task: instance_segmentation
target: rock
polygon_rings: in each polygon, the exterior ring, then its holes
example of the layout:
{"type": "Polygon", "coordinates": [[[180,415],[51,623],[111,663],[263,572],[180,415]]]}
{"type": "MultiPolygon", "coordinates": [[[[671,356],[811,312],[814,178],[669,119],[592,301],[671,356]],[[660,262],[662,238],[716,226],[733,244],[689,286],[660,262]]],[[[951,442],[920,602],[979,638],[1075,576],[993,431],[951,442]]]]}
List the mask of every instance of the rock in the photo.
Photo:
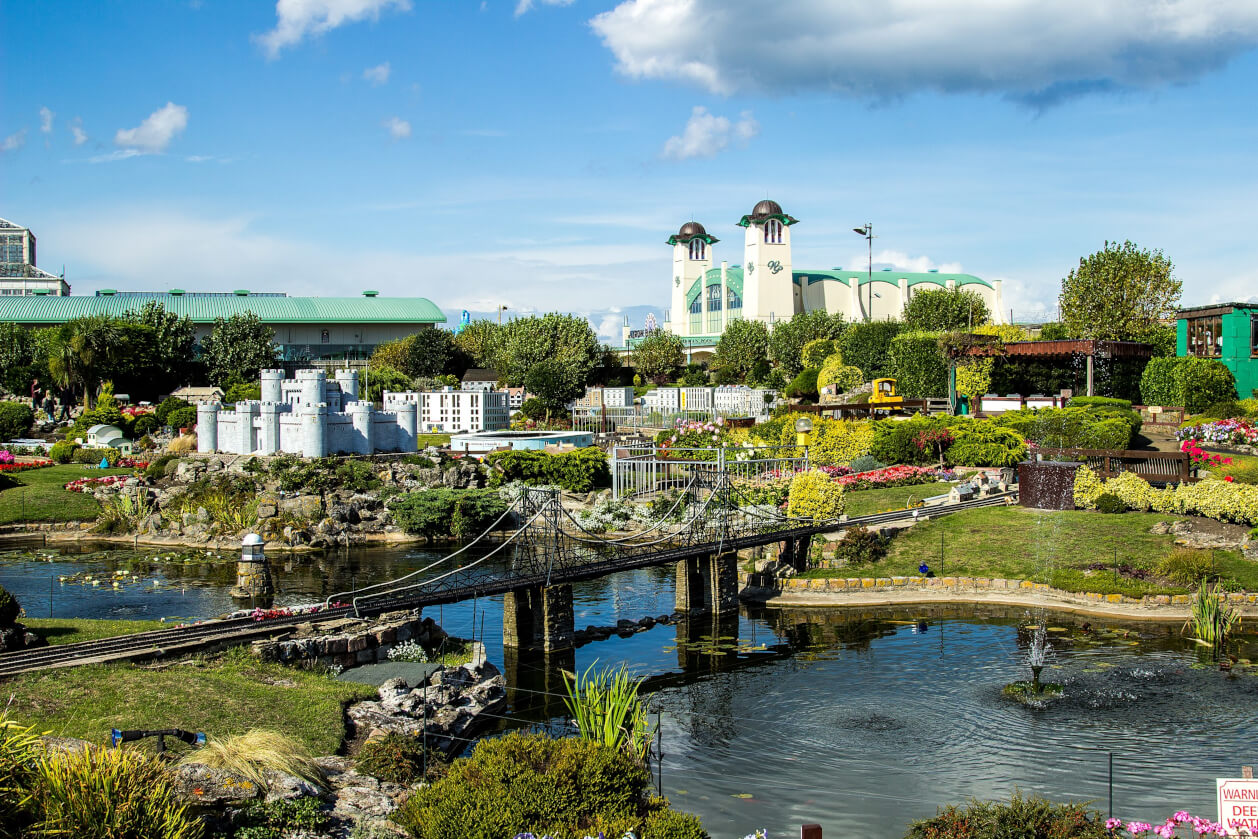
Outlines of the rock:
{"type": "Polygon", "coordinates": [[[90,748],[95,744],[75,738],[64,737],[44,736],[40,738],[47,751],[68,754],[79,754],[90,748]]]}
{"type": "Polygon", "coordinates": [[[34,649],[48,646],[47,639],[28,630],[24,632],[24,649],[34,649]]]}
{"type": "Polygon", "coordinates": [[[1178,536],[1183,536],[1193,532],[1194,528],[1192,522],[1186,521],[1178,521],[1169,525],[1168,533],[1178,536]]]}
{"type": "Polygon", "coordinates": [[[211,517],[208,511],[205,507],[198,507],[195,513],[195,521],[199,524],[207,524],[211,522],[211,517]]]}
{"type": "Polygon", "coordinates": [[[320,795],[322,791],[313,784],[302,778],[273,770],[267,770],[265,774],[266,784],[266,794],[265,799],[268,803],[280,800],[292,800],[303,797],[320,795]]]}
{"type": "Polygon", "coordinates": [[[1242,549],[1243,555],[1246,559],[1258,561],[1258,540],[1247,534],[1242,545],[1242,549]]]}
{"type": "Polygon", "coordinates": [[[213,808],[253,800],[261,796],[264,791],[261,787],[228,771],[197,763],[178,764],[173,770],[175,791],[183,798],[200,806],[213,808]]]}
{"type": "Polygon", "coordinates": [[[276,505],[269,503],[263,503],[258,505],[256,514],[259,519],[273,518],[279,513],[276,505]]]}

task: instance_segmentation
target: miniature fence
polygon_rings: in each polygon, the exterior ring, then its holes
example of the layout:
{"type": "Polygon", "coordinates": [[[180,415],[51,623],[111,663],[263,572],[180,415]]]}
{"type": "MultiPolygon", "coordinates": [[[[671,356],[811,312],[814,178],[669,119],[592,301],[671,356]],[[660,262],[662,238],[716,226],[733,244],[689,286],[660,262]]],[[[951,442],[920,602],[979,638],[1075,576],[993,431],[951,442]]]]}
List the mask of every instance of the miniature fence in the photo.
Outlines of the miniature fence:
{"type": "Polygon", "coordinates": [[[1190,456],[1184,452],[1157,452],[1124,450],[1056,449],[1045,448],[1038,451],[1042,460],[1082,461],[1102,479],[1112,478],[1124,472],[1132,472],[1151,483],[1183,483],[1194,482],[1199,479],[1193,474],[1190,456]]]}
{"type": "MultiPolygon", "coordinates": [[[[590,409],[575,409],[572,414],[572,430],[577,431],[608,433],[646,429],[671,428],[682,422],[709,422],[718,419],[748,417],[747,412],[725,411],[720,409],[664,411],[647,410],[640,407],[606,407],[590,409]]],[[[755,419],[768,420],[768,414],[760,414],[755,419]]]]}
{"type": "Polygon", "coordinates": [[[653,444],[613,448],[611,463],[613,499],[629,498],[682,489],[688,484],[696,471],[707,470],[726,473],[732,478],[758,482],[808,469],[808,454],[796,455],[798,449],[783,447],[744,447],[728,449],[689,449],[675,448],[664,451],[653,444]]]}

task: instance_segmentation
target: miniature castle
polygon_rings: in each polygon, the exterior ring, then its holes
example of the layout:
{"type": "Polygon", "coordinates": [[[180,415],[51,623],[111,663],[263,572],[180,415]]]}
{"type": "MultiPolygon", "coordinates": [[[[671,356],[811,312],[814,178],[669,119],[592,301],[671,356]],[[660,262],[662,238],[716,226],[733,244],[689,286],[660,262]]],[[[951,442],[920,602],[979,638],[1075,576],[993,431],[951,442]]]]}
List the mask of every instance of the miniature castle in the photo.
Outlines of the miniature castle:
{"type": "Polygon", "coordinates": [[[297,371],[296,379],[286,381],[283,370],[261,370],[261,400],[237,402],[233,412],[216,403],[197,405],[198,452],[207,453],[221,452],[248,455],[298,454],[311,459],[336,454],[370,454],[380,452],[415,452],[417,448],[417,405],[397,402],[387,411],[377,411],[369,401],[358,401],[359,385],[357,371],[337,370],[331,383],[323,370],[307,369],[297,371]]]}

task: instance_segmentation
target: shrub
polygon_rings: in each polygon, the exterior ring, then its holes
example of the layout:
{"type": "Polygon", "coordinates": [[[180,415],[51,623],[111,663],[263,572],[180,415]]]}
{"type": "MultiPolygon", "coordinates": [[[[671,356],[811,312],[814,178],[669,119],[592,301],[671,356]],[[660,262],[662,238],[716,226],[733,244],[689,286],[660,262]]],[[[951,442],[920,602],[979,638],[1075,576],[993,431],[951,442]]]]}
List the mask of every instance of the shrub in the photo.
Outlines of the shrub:
{"type": "Polygon", "coordinates": [[[788,499],[788,516],[795,518],[809,518],[819,520],[833,520],[842,515],[845,507],[844,490],[842,486],[832,481],[827,473],[816,469],[795,474],[791,481],[788,499]]]}
{"type": "Polygon", "coordinates": [[[1179,547],[1164,556],[1157,566],[1158,573],[1179,585],[1196,588],[1202,581],[1213,579],[1216,572],[1213,554],[1209,551],[1183,547],[1179,547]]]}
{"type": "Polygon", "coordinates": [[[547,410],[545,405],[541,400],[534,398],[530,398],[521,403],[520,412],[527,420],[540,421],[545,419],[547,415],[547,410]]]}
{"type": "Polygon", "coordinates": [[[477,536],[499,519],[508,507],[496,491],[487,489],[461,489],[435,488],[402,495],[392,502],[391,508],[395,520],[406,532],[423,536],[429,540],[442,537],[461,539],[477,536]]]}
{"type": "Polygon", "coordinates": [[[968,397],[972,412],[976,411],[982,397],[991,391],[992,383],[992,373],[994,366],[994,358],[975,358],[966,360],[956,366],[955,375],[955,388],[958,396],[968,397]]]}
{"type": "Polygon", "coordinates": [[[836,543],[834,554],[835,560],[851,564],[869,563],[878,561],[885,557],[888,551],[888,539],[884,535],[861,526],[857,526],[847,530],[843,538],[836,543]]]}
{"type": "Polygon", "coordinates": [[[160,429],[161,424],[151,412],[137,416],[132,428],[132,433],[138,435],[149,435],[160,429]]]}
{"type": "Polygon", "coordinates": [[[861,386],[865,380],[863,373],[859,368],[843,364],[842,356],[836,353],[824,361],[819,369],[817,381],[818,392],[827,387],[833,386],[835,394],[842,394],[861,386]]]}
{"type": "Polygon", "coordinates": [[[826,338],[810,340],[804,344],[801,353],[801,369],[820,368],[829,359],[838,356],[837,363],[842,365],[842,360],[837,341],[826,338]]]}
{"type": "Polygon", "coordinates": [[[1027,798],[1016,792],[1008,803],[973,800],[962,806],[951,805],[941,811],[933,818],[912,823],[905,835],[905,839],[1053,839],[1110,839],[1102,814],[1087,810],[1084,804],[1072,803],[1056,804],[1040,797],[1027,798]]]}
{"type": "Polygon", "coordinates": [[[111,467],[116,465],[121,456],[120,450],[113,448],[79,448],[73,452],[72,462],[88,465],[98,464],[104,459],[111,467]]]}
{"type": "Polygon", "coordinates": [[[693,814],[670,810],[668,799],[652,798],[649,803],[650,810],[646,818],[643,839],[709,839],[707,832],[703,829],[699,818],[693,814]]]}
{"type": "Polygon", "coordinates": [[[856,473],[872,471],[885,468],[887,464],[880,461],[871,455],[865,454],[851,461],[850,468],[856,473]]]}
{"type": "MultiPolygon", "coordinates": [[[[621,836],[628,831],[639,832],[644,821],[651,824],[652,816],[667,807],[666,801],[646,797],[651,775],[644,765],[629,755],[579,738],[552,739],[545,736],[515,733],[499,738],[480,741],[470,757],[456,760],[442,779],[415,791],[392,817],[418,839],[465,839],[469,837],[510,837],[526,831],[538,836],[577,837],[594,835],[621,836]]],[[[676,829],[691,822],[655,815],[655,823],[662,829],[676,829]]],[[[708,839],[701,829],[676,833],[683,839],[708,839]]],[[[642,839],[653,839],[653,834],[644,831],[642,839]]]]}
{"type": "Polygon", "coordinates": [[[1202,412],[1202,415],[1208,418],[1219,419],[1226,419],[1243,417],[1247,414],[1238,401],[1234,399],[1230,399],[1214,403],[1205,407],[1202,412]]]}
{"type": "Polygon", "coordinates": [[[36,775],[35,766],[42,749],[42,742],[33,732],[33,728],[25,728],[10,720],[0,712],[0,839],[19,839],[34,818],[31,791],[35,783],[36,775]]]}
{"type": "Polygon", "coordinates": [[[1165,405],[1182,407],[1190,413],[1198,413],[1208,405],[1226,400],[1233,400],[1237,396],[1235,380],[1230,370],[1219,360],[1193,357],[1152,358],[1143,372],[1140,383],[1141,396],[1146,405],[1165,405]]]}
{"type": "Polygon", "coordinates": [[[301,778],[318,787],[325,786],[323,773],[304,746],[284,735],[273,731],[254,729],[243,734],[220,739],[210,739],[204,747],[188,754],[184,759],[184,763],[196,763],[226,770],[263,788],[267,786],[266,771],[271,770],[301,778]]]}
{"type": "Polygon", "coordinates": [[[955,465],[972,466],[992,466],[1007,467],[1015,465],[1026,458],[1027,449],[1025,440],[1014,430],[997,426],[990,422],[978,422],[970,429],[962,432],[945,454],[946,461],[955,465]]]}
{"type": "Polygon", "coordinates": [[[190,453],[197,450],[197,437],[195,433],[190,433],[175,438],[167,445],[166,452],[178,455],[190,453]]]}
{"type": "Polygon", "coordinates": [[[244,807],[234,820],[234,839],[283,839],[287,836],[322,834],[331,823],[330,815],[322,809],[320,799],[312,797],[304,797],[292,800],[253,801],[244,807]]]}
{"type": "Polygon", "coordinates": [[[1128,400],[1108,397],[1094,396],[1074,396],[1069,401],[1066,407],[1088,407],[1109,408],[1123,410],[1132,410],[1132,402],[1128,400]]]}
{"type": "Polygon", "coordinates": [[[15,623],[21,612],[20,604],[14,595],[2,586],[0,586],[0,626],[10,626],[15,623]]]}
{"type": "Polygon", "coordinates": [[[891,368],[890,348],[892,340],[904,329],[899,322],[887,320],[851,323],[843,332],[840,338],[840,349],[846,363],[858,367],[870,379],[888,375],[891,368]]]}
{"type": "Polygon", "coordinates": [[[1075,474],[1073,494],[1076,507],[1083,509],[1095,509],[1098,498],[1104,491],[1101,481],[1093,470],[1086,466],[1080,466],[1075,474]]]}
{"type": "Polygon", "coordinates": [[[168,418],[170,414],[174,411],[185,408],[192,407],[190,403],[178,397],[169,396],[160,403],[155,409],[154,414],[161,425],[170,425],[168,418]]]}
{"type": "Polygon", "coordinates": [[[1152,505],[1152,495],[1154,491],[1149,483],[1133,472],[1124,472],[1118,476],[1105,482],[1105,493],[1115,495],[1127,509],[1139,511],[1148,511],[1152,505]]]}
{"type": "Polygon", "coordinates": [[[79,448],[79,444],[69,441],[60,441],[52,445],[49,451],[49,458],[59,464],[66,464],[73,461],[75,451],[79,448]]]}
{"type": "Polygon", "coordinates": [[[844,465],[869,454],[874,438],[873,423],[865,420],[856,421],[819,418],[814,420],[814,428],[811,436],[809,449],[810,461],[813,465],[829,466],[844,465]]]}
{"type": "Polygon", "coordinates": [[[816,400],[818,396],[818,380],[819,370],[815,368],[808,368],[800,372],[787,387],[785,393],[787,397],[809,400],[816,400]]]}
{"type": "Polygon", "coordinates": [[[360,773],[382,780],[405,785],[409,785],[437,773],[439,763],[432,758],[426,759],[422,740],[417,737],[396,733],[389,733],[381,737],[366,741],[355,757],[355,769],[360,773]]]}
{"type": "Polygon", "coordinates": [[[993,420],[997,425],[1013,429],[1026,439],[1048,448],[1128,449],[1140,428],[1138,416],[1133,410],[1116,414],[1117,409],[1081,407],[1045,408],[1034,410],[1025,409],[1006,412],[993,420]]]}
{"type": "Polygon", "coordinates": [[[606,454],[595,446],[555,455],[535,450],[519,450],[489,453],[483,462],[490,468],[490,487],[496,487],[517,481],[532,485],[557,485],[570,492],[586,492],[610,486],[611,480],[606,454]]]}
{"type": "Polygon", "coordinates": [[[77,839],[120,839],[125,836],[149,839],[199,839],[203,832],[200,821],[189,813],[187,805],[181,802],[165,766],[156,758],[136,750],[89,747],[81,752],[49,754],[37,764],[38,778],[35,789],[37,816],[31,832],[39,836],[71,836],[77,839]]]}
{"type": "Polygon", "coordinates": [[[168,413],[167,421],[167,425],[175,429],[196,427],[197,421],[197,410],[193,407],[184,407],[168,413]]]}
{"type": "Polygon", "coordinates": [[[871,455],[887,464],[925,464],[931,462],[931,457],[916,446],[915,441],[921,432],[949,427],[957,424],[953,418],[916,416],[906,420],[882,420],[874,422],[874,435],[871,444],[871,455]]]}
{"type": "Polygon", "coordinates": [[[30,428],[34,418],[32,409],[20,403],[6,401],[0,403],[0,442],[11,440],[23,436],[30,428]]]}
{"type": "Polygon", "coordinates": [[[153,479],[159,479],[165,476],[169,464],[175,462],[179,459],[177,455],[167,453],[159,456],[149,463],[144,472],[146,478],[153,479]]]}
{"type": "Polygon", "coordinates": [[[1096,498],[1095,505],[1097,511],[1106,514],[1117,514],[1127,512],[1127,507],[1122,500],[1115,494],[1108,492],[1103,492],[1096,498]]]}
{"type": "Polygon", "coordinates": [[[898,392],[906,398],[945,397],[948,389],[948,365],[939,346],[939,334],[932,332],[906,332],[898,335],[891,341],[890,351],[893,374],[897,381],[898,392]]]}

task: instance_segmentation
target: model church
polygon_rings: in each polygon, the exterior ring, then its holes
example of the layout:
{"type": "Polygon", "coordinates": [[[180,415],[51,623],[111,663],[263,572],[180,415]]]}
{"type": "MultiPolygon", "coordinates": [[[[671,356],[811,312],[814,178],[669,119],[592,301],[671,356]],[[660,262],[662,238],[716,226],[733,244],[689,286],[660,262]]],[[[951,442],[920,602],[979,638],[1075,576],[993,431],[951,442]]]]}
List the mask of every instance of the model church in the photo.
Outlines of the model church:
{"type": "MultiPolygon", "coordinates": [[[[908,273],[885,269],[875,271],[796,268],[792,258],[792,234],[799,220],[786,213],[776,201],[762,200],[737,223],[743,229],[744,247],[742,264],[730,266],[725,260],[714,268],[714,250],[719,240],[696,221],[687,222],[666,242],[673,247],[671,305],[664,319],[663,328],[681,337],[693,354],[713,347],[729,322],[740,319],[760,320],[770,326],[797,313],[819,310],[843,314],[848,321],[898,318],[910,296],[921,289],[962,288],[979,293],[996,322],[1004,322],[1000,280],[990,282],[968,274],[908,273]]],[[[635,336],[625,335],[627,347],[635,336]]]]}

